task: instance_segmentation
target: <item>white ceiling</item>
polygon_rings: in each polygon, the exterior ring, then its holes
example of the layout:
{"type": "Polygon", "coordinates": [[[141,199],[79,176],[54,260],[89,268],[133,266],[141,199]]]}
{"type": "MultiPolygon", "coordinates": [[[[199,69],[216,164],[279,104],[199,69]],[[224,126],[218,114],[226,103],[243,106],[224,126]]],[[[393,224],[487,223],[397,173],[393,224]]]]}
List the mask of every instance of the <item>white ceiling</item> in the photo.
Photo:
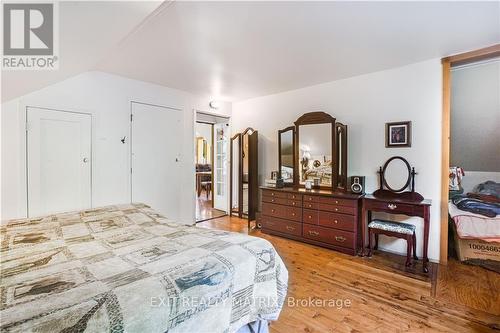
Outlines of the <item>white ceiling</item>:
{"type": "MultiPolygon", "coordinates": [[[[156,5],[119,2],[105,4],[107,11],[99,11],[96,19],[92,8],[93,2],[82,5],[86,10],[71,11],[69,20],[61,9],[62,20],[70,27],[92,21],[92,34],[76,29],[83,36],[63,37],[67,33],[61,28],[61,61],[72,61],[71,71],[64,69],[66,75],[87,69],[100,70],[216,98],[233,101],[270,94],[403,65],[500,43],[500,2],[488,2],[239,2],[181,2],[165,3],[120,43],[124,31],[130,32],[133,26],[152,11],[156,5]]],[[[9,96],[18,96],[26,88],[18,86],[32,80],[32,76],[43,77],[39,72],[17,72],[7,77],[1,92],[9,96]],[[4,87],[15,78],[14,88],[4,87]]],[[[42,86],[42,80],[38,78],[37,85],[42,86]]]]}
{"type": "Polygon", "coordinates": [[[375,2],[176,2],[167,7],[99,64],[98,69],[199,94],[211,94],[227,100],[239,100],[283,91],[385,69],[486,46],[500,42],[500,2],[477,3],[457,2],[375,2]]]}

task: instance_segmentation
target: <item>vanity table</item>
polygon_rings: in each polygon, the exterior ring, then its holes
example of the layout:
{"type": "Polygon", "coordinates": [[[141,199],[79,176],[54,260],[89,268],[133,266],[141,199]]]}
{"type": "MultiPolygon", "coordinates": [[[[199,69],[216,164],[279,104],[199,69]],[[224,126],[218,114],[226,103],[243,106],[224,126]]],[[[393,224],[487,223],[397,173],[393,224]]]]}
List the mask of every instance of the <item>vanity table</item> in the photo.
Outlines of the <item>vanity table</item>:
{"type": "MultiPolygon", "coordinates": [[[[362,235],[365,235],[367,231],[367,226],[372,219],[372,212],[383,212],[391,214],[400,214],[408,216],[415,216],[423,218],[424,224],[423,247],[423,269],[425,273],[428,273],[428,246],[430,222],[430,212],[431,200],[424,200],[419,201],[385,197],[376,197],[373,195],[365,195],[362,200],[361,223],[361,231],[362,235]]],[[[365,256],[367,251],[365,239],[366,238],[362,237],[362,250],[361,254],[365,256]]]]}
{"type": "Polygon", "coordinates": [[[366,256],[367,252],[365,237],[367,233],[368,224],[372,221],[372,212],[382,212],[390,214],[399,214],[409,216],[415,216],[423,218],[424,223],[423,246],[423,271],[428,274],[428,246],[430,223],[430,213],[431,201],[423,198],[424,197],[415,191],[415,168],[411,167],[407,160],[400,156],[394,156],[387,160],[383,167],[378,170],[379,176],[380,188],[370,195],[366,195],[362,198],[361,223],[362,244],[360,254],[362,256],[366,256]],[[399,185],[394,185],[394,180],[399,181],[399,185]]]}

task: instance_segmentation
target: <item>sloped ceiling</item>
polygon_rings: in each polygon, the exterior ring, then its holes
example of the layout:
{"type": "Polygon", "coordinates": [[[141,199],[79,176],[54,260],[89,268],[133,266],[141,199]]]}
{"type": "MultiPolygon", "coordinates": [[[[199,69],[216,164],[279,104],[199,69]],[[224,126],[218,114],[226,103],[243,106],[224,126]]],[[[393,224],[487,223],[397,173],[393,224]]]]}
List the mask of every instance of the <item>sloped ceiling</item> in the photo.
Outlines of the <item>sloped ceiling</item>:
{"type": "Polygon", "coordinates": [[[44,71],[2,71],[2,102],[7,101],[71,77],[94,68],[98,62],[104,58],[135,28],[150,14],[161,5],[161,1],[107,1],[103,2],[95,1],[60,1],[59,6],[59,37],[60,61],[58,70],[44,71]]]}
{"type": "Polygon", "coordinates": [[[61,63],[68,62],[60,73],[26,72],[9,73],[3,83],[13,83],[12,87],[3,87],[2,92],[10,98],[85,70],[99,70],[229,101],[235,101],[275,93],[453,54],[495,44],[500,42],[500,2],[487,2],[195,2],[165,2],[137,28],[133,28],[157,6],[126,2],[103,3],[103,10],[94,10],[91,4],[61,4],[61,19],[71,32],[61,29],[61,63]],[[91,32],[75,27],[91,21],[91,32]],[[63,8],[71,14],[65,19],[63,8]],[[83,10],[74,10],[79,5],[83,10]]]}

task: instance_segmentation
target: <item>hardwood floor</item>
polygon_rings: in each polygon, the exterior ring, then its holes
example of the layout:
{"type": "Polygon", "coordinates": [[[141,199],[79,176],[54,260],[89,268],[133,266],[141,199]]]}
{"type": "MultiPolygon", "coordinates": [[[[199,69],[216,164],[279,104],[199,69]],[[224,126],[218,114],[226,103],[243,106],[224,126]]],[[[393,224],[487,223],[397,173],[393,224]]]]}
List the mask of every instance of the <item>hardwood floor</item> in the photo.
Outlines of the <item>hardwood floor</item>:
{"type": "Polygon", "coordinates": [[[224,211],[219,210],[212,207],[212,201],[206,198],[206,192],[202,191],[201,196],[197,197],[196,204],[196,221],[203,221],[226,215],[224,211]]]}
{"type": "MultiPolygon", "coordinates": [[[[289,282],[288,299],[278,321],[274,322],[270,325],[270,331],[276,333],[311,332],[488,332],[500,329],[499,293],[500,287],[500,279],[499,274],[487,271],[483,268],[466,266],[452,260],[448,266],[432,265],[431,278],[422,276],[418,267],[413,271],[402,273],[398,259],[404,264],[404,257],[377,252],[371,259],[351,256],[314,246],[264,234],[255,229],[251,235],[269,240],[275,247],[287,266],[289,273],[289,282]],[[293,299],[307,301],[308,299],[327,300],[335,299],[342,306],[310,306],[292,303],[293,299]]],[[[198,226],[244,233],[248,233],[246,220],[226,217],[200,222],[198,226]]]]}

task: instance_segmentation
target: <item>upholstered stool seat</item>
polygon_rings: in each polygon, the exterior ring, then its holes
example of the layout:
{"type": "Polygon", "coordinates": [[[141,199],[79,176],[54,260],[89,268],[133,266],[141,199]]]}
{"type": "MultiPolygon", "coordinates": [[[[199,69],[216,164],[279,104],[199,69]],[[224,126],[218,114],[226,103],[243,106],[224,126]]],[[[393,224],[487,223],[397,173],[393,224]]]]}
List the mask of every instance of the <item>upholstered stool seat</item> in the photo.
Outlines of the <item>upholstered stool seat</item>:
{"type": "Polygon", "coordinates": [[[414,225],[406,223],[389,221],[376,219],[371,221],[368,225],[369,231],[369,248],[370,246],[369,256],[371,256],[374,248],[372,242],[372,237],[375,236],[375,249],[379,248],[378,247],[378,235],[382,234],[393,237],[401,238],[407,240],[407,255],[406,266],[411,266],[411,261],[412,249],[413,251],[413,259],[418,260],[416,253],[416,236],[415,231],[416,227],[414,225]]]}
{"type": "Polygon", "coordinates": [[[371,220],[373,221],[369,223],[368,227],[377,229],[399,233],[412,235],[415,231],[416,227],[414,225],[406,223],[399,222],[395,222],[383,220],[371,220]]]}

